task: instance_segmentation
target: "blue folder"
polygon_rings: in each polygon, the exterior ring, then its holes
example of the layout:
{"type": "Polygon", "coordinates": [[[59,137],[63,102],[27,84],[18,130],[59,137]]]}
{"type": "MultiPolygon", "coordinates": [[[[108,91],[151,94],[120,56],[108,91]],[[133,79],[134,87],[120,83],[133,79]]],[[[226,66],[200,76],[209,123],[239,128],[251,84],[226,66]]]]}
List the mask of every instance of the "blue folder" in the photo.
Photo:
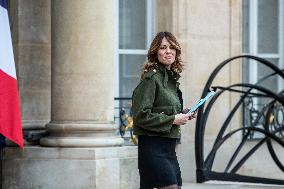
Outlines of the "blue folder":
{"type": "Polygon", "coordinates": [[[201,99],[196,103],[194,107],[190,108],[189,107],[189,112],[187,113],[192,113],[196,111],[199,107],[205,103],[208,99],[216,94],[217,93],[213,91],[209,91],[211,92],[208,92],[206,96],[202,99],[201,99]]]}

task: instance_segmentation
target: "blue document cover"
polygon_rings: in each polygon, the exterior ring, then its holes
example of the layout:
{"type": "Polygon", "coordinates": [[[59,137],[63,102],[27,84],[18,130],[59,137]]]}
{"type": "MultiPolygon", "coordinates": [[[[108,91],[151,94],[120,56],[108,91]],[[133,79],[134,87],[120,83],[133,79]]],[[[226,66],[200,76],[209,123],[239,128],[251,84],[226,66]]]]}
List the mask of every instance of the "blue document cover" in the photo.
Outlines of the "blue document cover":
{"type": "Polygon", "coordinates": [[[200,106],[204,104],[208,99],[216,94],[217,93],[213,91],[209,91],[211,92],[208,92],[206,96],[202,99],[201,99],[196,103],[194,107],[190,108],[188,109],[190,109],[188,113],[192,113],[197,110],[200,106]]]}

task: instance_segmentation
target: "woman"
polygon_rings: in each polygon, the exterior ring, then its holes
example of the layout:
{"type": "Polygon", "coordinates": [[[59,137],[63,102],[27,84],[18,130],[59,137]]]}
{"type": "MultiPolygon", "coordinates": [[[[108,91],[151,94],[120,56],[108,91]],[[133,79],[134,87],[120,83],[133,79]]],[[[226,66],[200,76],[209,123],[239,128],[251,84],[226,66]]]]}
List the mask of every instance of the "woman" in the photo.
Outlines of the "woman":
{"type": "Polygon", "coordinates": [[[195,114],[187,114],[188,110],[183,110],[183,105],[181,92],[179,88],[178,80],[183,69],[183,65],[181,59],[181,48],[175,37],[169,32],[159,32],[152,42],[147,55],[147,63],[144,65],[140,83],[138,84],[133,93],[132,103],[134,123],[134,134],[138,136],[138,165],[140,177],[140,189],[150,189],[154,188],[163,189],[176,189],[181,188],[182,183],[181,174],[175,151],[177,141],[180,137],[180,125],[186,124],[188,120],[195,118],[195,114]]]}

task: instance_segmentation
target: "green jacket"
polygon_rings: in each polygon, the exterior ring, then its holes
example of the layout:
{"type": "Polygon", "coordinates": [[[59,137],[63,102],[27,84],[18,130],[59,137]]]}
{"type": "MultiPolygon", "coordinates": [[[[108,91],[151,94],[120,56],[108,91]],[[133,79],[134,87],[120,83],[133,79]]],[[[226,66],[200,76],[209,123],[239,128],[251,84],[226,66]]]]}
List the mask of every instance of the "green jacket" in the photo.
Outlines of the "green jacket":
{"type": "Polygon", "coordinates": [[[159,63],[157,69],[153,69],[145,74],[143,78],[138,85],[134,90],[132,100],[133,126],[134,134],[139,135],[158,136],[172,138],[180,138],[180,126],[176,125],[173,125],[174,117],[177,114],[181,112],[181,103],[177,93],[177,90],[180,84],[176,81],[179,79],[180,75],[168,70],[162,65],[159,63]]]}

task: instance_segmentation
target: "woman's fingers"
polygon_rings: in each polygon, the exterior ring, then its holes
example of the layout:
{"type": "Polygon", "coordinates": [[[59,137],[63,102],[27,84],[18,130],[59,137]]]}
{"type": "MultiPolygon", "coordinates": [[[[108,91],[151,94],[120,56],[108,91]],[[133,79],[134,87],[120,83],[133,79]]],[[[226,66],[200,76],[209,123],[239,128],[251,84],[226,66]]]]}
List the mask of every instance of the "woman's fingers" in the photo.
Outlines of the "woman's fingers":
{"type": "Polygon", "coordinates": [[[186,124],[187,120],[188,122],[189,116],[188,114],[184,114],[180,113],[181,114],[176,114],[175,117],[174,124],[178,125],[182,125],[186,124]]]}
{"type": "Polygon", "coordinates": [[[175,119],[173,123],[173,124],[178,125],[182,125],[186,124],[188,120],[190,120],[194,118],[196,118],[196,116],[197,112],[194,112],[190,114],[182,114],[184,113],[177,114],[175,115],[175,119]]]}
{"type": "Polygon", "coordinates": [[[182,110],[183,115],[184,114],[187,114],[188,113],[190,109],[188,108],[186,108],[182,110]]]}
{"type": "Polygon", "coordinates": [[[190,113],[189,120],[196,118],[197,111],[196,113],[196,111],[194,112],[191,114],[190,113]]]}

